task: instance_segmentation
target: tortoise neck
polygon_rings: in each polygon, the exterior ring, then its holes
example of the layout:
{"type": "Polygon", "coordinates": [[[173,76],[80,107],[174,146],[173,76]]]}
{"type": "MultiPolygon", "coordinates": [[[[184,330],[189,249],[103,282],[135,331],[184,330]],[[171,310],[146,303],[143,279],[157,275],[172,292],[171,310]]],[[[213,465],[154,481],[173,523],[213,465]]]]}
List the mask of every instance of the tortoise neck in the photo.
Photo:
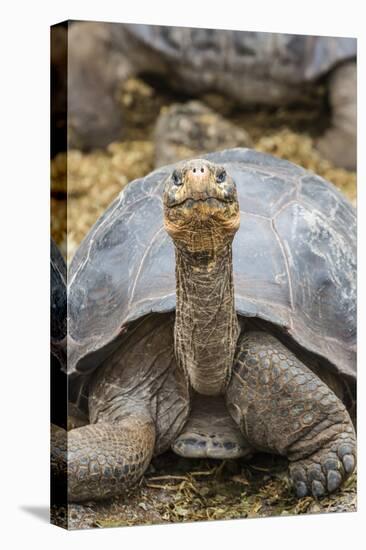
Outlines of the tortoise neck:
{"type": "Polygon", "coordinates": [[[233,361],[239,330],[234,301],[234,293],[232,259],[232,250],[231,243],[219,251],[215,251],[214,255],[188,253],[176,247],[176,292],[177,298],[175,328],[175,351],[178,362],[187,374],[192,386],[197,392],[207,395],[215,395],[223,393],[230,378],[233,361]]]}

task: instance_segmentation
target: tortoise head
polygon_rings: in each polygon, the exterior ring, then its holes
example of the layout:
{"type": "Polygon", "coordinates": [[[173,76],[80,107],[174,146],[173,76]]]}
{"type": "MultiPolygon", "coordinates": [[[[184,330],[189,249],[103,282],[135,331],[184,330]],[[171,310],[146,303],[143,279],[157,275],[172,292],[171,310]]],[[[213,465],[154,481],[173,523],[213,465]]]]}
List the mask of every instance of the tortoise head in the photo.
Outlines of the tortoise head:
{"type": "Polygon", "coordinates": [[[188,161],[176,168],[168,178],[165,185],[163,200],[164,206],[164,222],[166,230],[180,250],[192,253],[211,253],[215,255],[227,245],[231,243],[240,223],[240,214],[236,187],[235,183],[223,166],[212,163],[206,160],[199,159],[188,161]]]}

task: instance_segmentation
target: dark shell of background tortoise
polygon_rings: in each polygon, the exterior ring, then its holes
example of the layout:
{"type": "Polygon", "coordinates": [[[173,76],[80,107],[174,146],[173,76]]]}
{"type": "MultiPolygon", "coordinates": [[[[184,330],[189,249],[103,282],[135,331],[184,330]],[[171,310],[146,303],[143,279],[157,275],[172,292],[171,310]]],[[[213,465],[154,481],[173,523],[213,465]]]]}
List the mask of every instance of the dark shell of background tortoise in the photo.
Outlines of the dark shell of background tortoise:
{"type": "MultiPolygon", "coordinates": [[[[297,84],[317,79],[342,61],[356,57],[356,39],[343,37],[295,35],[291,34],[166,26],[135,24],[124,24],[123,28],[115,24],[110,24],[110,41],[117,44],[119,39],[124,46],[130,45],[131,59],[134,60],[135,51],[139,59],[135,62],[138,68],[142,54],[148,55],[148,51],[172,65],[168,67],[172,75],[178,73],[185,83],[187,91],[195,92],[195,85],[200,88],[212,86],[220,88],[220,74],[227,85],[226,75],[230,71],[232,83],[236,79],[241,80],[243,70],[248,71],[245,78],[265,78],[289,84],[297,84]]],[[[270,86],[266,86],[263,93],[270,97],[270,86]]],[[[157,73],[160,67],[157,61],[157,73]]],[[[245,100],[245,89],[242,98],[245,100]]],[[[227,92],[230,96],[230,88],[227,92]]]]}
{"type": "Polygon", "coordinates": [[[66,280],[67,280],[65,260],[53,240],[51,240],[50,275],[51,279],[50,284],[51,289],[50,300],[51,338],[51,353],[61,364],[65,364],[66,352],[67,316],[67,301],[66,280]]]}
{"type": "MultiPolygon", "coordinates": [[[[353,380],[356,376],[356,219],[354,209],[333,185],[293,164],[249,149],[233,149],[204,156],[209,160],[224,165],[237,184],[242,223],[233,243],[233,260],[236,308],[240,315],[269,321],[304,349],[324,359],[324,364],[353,380]]],[[[163,226],[162,194],[165,180],[174,167],[167,166],[129,184],[96,223],[78,249],[71,263],[69,275],[68,330],[68,370],[70,374],[91,372],[111,350],[132,321],[152,312],[165,312],[175,309],[175,265],[173,245],[163,226]]]]}
{"type": "MultiPolygon", "coordinates": [[[[67,377],[65,373],[67,360],[67,291],[66,280],[67,282],[66,264],[64,259],[53,240],[51,240],[50,271],[50,305],[51,335],[50,350],[51,352],[50,361],[51,403],[50,415],[51,417],[51,423],[60,427],[66,428],[66,415],[67,377]]],[[[51,491],[54,496],[55,485],[51,482],[51,491]]]]}

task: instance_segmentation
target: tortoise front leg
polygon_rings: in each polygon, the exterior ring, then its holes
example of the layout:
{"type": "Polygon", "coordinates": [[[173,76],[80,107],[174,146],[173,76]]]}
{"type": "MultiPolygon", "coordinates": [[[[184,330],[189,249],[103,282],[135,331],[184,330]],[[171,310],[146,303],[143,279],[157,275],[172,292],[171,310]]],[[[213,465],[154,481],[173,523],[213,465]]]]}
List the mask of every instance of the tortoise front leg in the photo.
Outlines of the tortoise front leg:
{"type": "Polygon", "coordinates": [[[316,147],[323,156],[338,166],[351,170],[356,170],[357,144],[357,71],[356,62],[349,62],[342,65],[333,72],[329,82],[329,100],[332,112],[331,115],[331,127],[316,142],[316,147]]]}
{"type": "Polygon", "coordinates": [[[155,427],[150,418],[136,414],[125,418],[116,423],[100,422],[74,429],[67,433],[67,443],[64,433],[56,432],[52,440],[52,460],[55,471],[62,471],[66,462],[68,473],[68,500],[77,502],[107,498],[121,494],[128,487],[134,484],[143,474],[150,462],[153,452],[155,440],[155,427]]]}
{"type": "Polygon", "coordinates": [[[353,424],[344,405],[327,385],[323,382],[292,353],[274,337],[262,332],[253,332],[240,337],[232,378],[227,391],[227,403],[229,411],[250,443],[258,450],[287,456],[290,462],[289,467],[290,476],[294,484],[297,496],[302,497],[310,493],[317,497],[337,489],[341,484],[354,470],[356,461],[356,439],[353,424]]]}

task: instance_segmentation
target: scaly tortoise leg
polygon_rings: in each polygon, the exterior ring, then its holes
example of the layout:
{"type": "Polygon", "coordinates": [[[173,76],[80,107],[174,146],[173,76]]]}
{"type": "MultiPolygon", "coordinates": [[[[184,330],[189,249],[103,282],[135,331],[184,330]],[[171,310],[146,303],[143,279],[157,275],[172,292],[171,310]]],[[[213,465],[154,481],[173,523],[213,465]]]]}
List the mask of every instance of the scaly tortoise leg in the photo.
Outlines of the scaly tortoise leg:
{"type": "Polygon", "coordinates": [[[231,381],[227,391],[227,405],[229,411],[250,443],[258,450],[287,456],[289,460],[289,474],[294,484],[297,496],[302,497],[311,493],[317,497],[335,491],[353,471],[356,463],[356,438],[353,424],[344,405],[327,385],[308,368],[291,352],[274,337],[263,332],[251,332],[240,337],[231,381]]]}
{"type": "Polygon", "coordinates": [[[52,439],[52,461],[55,471],[62,471],[66,462],[68,473],[68,497],[70,501],[80,502],[87,500],[95,500],[110,497],[121,494],[125,489],[138,481],[142,476],[149,464],[153,453],[155,440],[155,428],[151,419],[147,416],[134,414],[115,423],[99,422],[71,430],[67,434],[67,449],[65,434],[56,431],[52,439]]]}
{"type": "Polygon", "coordinates": [[[331,127],[316,142],[316,147],[323,156],[331,161],[336,165],[351,170],[356,170],[357,152],[357,71],[356,62],[349,62],[342,65],[336,69],[330,78],[329,85],[329,100],[332,111],[331,127]]]}

